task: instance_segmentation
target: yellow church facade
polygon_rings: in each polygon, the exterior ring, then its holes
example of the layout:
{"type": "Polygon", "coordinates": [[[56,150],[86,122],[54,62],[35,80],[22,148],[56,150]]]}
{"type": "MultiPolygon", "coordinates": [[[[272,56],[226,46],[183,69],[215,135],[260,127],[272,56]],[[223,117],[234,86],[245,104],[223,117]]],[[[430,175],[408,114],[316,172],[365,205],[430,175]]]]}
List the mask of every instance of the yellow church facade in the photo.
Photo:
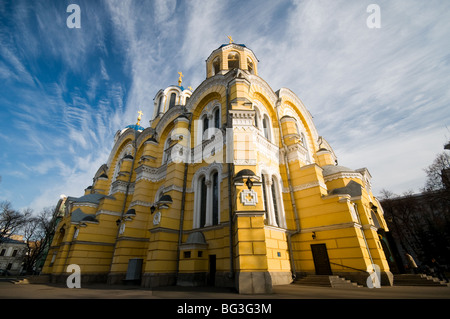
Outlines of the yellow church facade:
{"type": "Polygon", "coordinates": [[[117,132],[114,145],[107,162],[99,168],[83,197],[65,197],[63,217],[57,227],[42,273],[49,275],[54,282],[68,277],[67,266],[74,263],[80,266],[82,282],[105,281],[112,284],[135,281],[146,287],[173,285],[212,285],[236,288],[239,293],[270,293],[274,285],[289,284],[296,278],[310,274],[337,275],[365,284],[373,264],[379,267],[382,284],[392,285],[392,278],[379,233],[388,231],[381,206],[371,192],[371,175],[366,168],[355,170],[337,165],[337,157],[325,139],[319,135],[309,112],[294,92],[284,87],[275,92],[258,74],[258,60],[251,49],[231,41],[212,52],[206,61],[206,78],[195,90],[183,88],[181,72],[178,83],[158,92],[154,99],[152,119],[145,129],[139,121],[117,132]]]}

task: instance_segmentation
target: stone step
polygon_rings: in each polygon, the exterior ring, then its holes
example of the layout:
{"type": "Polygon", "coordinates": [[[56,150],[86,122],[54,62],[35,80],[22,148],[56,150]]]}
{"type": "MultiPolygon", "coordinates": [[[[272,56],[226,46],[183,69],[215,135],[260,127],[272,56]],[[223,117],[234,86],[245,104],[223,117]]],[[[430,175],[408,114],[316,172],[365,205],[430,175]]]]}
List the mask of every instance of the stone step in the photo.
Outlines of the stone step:
{"type": "Polygon", "coordinates": [[[320,275],[307,275],[307,276],[294,280],[294,284],[309,286],[334,287],[332,288],[358,288],[363,287],[346,279],[338,276],[320,275]]]}
{"type": "Polygon", "coordinates": [[[330,278],[331,286],[334,288],[359,288],[363,287],[363,286],[341,277],[335,276],[330,276],[330,278]],[[332,278],[332,277],[336,277],[337,278],[332,278]]]}
{"type": "Polygon", "coordinates": [[[437,278],[430,276],[418,274],[401,274],[397,275],[394,275],[394,286],[432,286],[449,287],[450,285],[449,284],[443,281],[441,281],[437,278]]]}
{"type": "Polygon", "coordinates": [[[331,285],[330,280],[328,275],[307,275],[307,276],[299,278],[294,281],[294,284],[306,285],[311,286],[322,286],[331,287],[331,285]]]}

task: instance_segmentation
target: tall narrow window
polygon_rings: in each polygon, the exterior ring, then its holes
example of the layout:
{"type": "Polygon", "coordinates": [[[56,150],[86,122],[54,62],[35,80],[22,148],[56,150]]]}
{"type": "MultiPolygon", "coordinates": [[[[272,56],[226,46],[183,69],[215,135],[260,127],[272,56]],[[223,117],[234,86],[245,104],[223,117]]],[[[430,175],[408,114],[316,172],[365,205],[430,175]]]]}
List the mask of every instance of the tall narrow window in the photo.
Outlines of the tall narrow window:
{"type": "Polygon", "coordinates": [[[266,115],[264,115],[262,122],[263,127],[264,137],[269,140],[270,140],[270,132],[269,123],[268,119],[266,115]]]}
{"type": "Polygon", "coordinates": [[[200,181],[200,227],[204,227],[204,226],[206,222],[207,202],[207,188],[206,181],[205,177],[202,177],[200,181]]]}
{"type": "Polygon", "coordinates": [[[220,110],[221,109],[217,108],[214,113],[214,124],[215,128],[220,129],[220,110]]]}
{"type": "Polygon", "coordinates": [[[278,204],[276,187],[275,185],[276,181],[272,178],[272,182],[271,189],[273,204],[273,209],[275,220],[276,223],[279,224],[279,217],[278,204]]]}
{"type": "Polygon", "coordinates": [[[212,177],[213,197],[212,217],[213,221],[213,225],[218,225],[219,223],[219,191],[218,178],[218,174],[219,173],[215,172],[212,177]]]}
{"type": "Polygon", "coordinates": [[[263,198],[265,213],[265,223],[269,222],[268,221],[268,208],[266,194],[266,183],[265,178],[263,173],[262,175],[262,182],[263,198]]]}
{"type": "Polygon", "coordinates": [[[170,137],[168,137],[165,142],[164,146],[163,155],[162,164],[163,164],[167,163],[169,159],[169,155],[170,155],[168,150],[170,146],[170,137]]]}
{"type": "Polygon", "coordinates": [[[175,106],[176,97],[176,93],[172,93],[170,97],[169,109],[175,106]]]}
{"type": "Polygon", "coordinates": [[[212,65],[213,67],[213,75],[217,75],[215,74],[219,73],[220,69],[220,61],[219,57],[216,57],[213,61],[212,65]]]}
{"type": "Polygon", "coordinates": [[[248,70],[251,74],[254,74],[254,68],[252,60],[248,58],[247,60],[248,70]]]}
{"type": "Polygon", "coordinates": [[[158,116],[161,111],[163,97],[162,95],[159,99],[157,111],[156,116],[158,116]]]}
{"type": "Polygon", "coordinates": [[[301,133],[301,141],[304,148],[306,149],[307,161],[309,164],[311,161],[311,159],[308,146],[306,138],[304,134],[305,133],[301,133]]]}
{"type": "Polygon", "coordinates": [[[207,116],[205,115],[203,119],[203,131],[202,135],[203,139],[207,139],[208,137],[205,132],[206,132],[209,127],[209,120],[207,116]]]}

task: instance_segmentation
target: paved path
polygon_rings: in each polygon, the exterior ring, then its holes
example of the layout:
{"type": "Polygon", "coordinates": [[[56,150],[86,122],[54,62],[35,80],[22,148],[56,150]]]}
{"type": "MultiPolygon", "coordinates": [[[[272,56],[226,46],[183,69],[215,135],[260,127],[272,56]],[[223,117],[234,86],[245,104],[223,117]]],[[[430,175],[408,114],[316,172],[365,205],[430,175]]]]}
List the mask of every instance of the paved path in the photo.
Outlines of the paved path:
{"type": "Polygon", "coordinates": [[[262,299],[362,299],[450,299],[450,287],[431,287],[409,286],[382,287],[378,289],[360,288],[336,288],[293,285],[286,285],[274,286],[272,294],[260,295],[241,295],[230,289],[202,287],[165,287],[150,289],[145,289],[138,286],[90,285],[83,286],[79,289],[70,289],[62,285],[40,284],[15,284],[8,282],[0,281],[0,299],[127,299],[262,299]]]}
{"type": "Polygon", "coordinates": [[[230,289],[203,287],[166,287],[155,289],[146,289],[135,286],[85,285],[78,289],[70,289],[62,285],[40,284],[14,284],[10,282],[0,281],[0,303],[2,319],[14,316],[20,311],[21,317],[34,316],[38,313],[57,314],[60,308],[66,314],[82,315],[84,319],[91,318],[117,318],[123,313],[126,317],[143,314],[149,317],[153,310],[164,311],[168,318],[229,318],[279,318],[291,313],[306,314],[316,313],[325,316],[335,316],[339,313],[387,313],[391,316],[397,313],[400,317],[421,315],[425,309],[448,313],[448,299],[450,299],[450,287],[393,286],[376,289],[362,288],[337,288],[291,285],[274,286],[272,294],[260,295],[241,295],[230,289]]]}

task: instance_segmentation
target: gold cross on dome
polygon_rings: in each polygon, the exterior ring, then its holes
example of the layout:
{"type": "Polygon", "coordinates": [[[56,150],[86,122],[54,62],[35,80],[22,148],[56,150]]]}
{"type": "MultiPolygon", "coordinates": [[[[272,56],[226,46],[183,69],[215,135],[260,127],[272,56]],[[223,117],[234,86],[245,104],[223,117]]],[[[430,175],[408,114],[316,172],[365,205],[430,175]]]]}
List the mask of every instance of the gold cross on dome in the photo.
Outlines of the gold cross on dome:
{"type": "Polygon", "coordinates": [[[188,86],[188,89],[192,91],[194,89],[190,86],[188,86]]]}
{"type": "Polygon", "coordinates": [[[139,109],[138,114],[139,115],[137,119],[137,124],[135,125],[140,125],[140,121],[143,114],[144,113],[140,110],[139,109]]]}
{"type": "Polygon", "coordinates": [[[227,36],[229,39],[229,44],[232,44],[233,42],[233,40],[231,36],[227,36]]]}
{"type": "Polygon", "coordinates": [[[185,76],[181,73],[183,72],[178,72],[179,76],[178,82],[178,86],[181,86],[182,81],[182,77],[183,77],[185,76]]]}

